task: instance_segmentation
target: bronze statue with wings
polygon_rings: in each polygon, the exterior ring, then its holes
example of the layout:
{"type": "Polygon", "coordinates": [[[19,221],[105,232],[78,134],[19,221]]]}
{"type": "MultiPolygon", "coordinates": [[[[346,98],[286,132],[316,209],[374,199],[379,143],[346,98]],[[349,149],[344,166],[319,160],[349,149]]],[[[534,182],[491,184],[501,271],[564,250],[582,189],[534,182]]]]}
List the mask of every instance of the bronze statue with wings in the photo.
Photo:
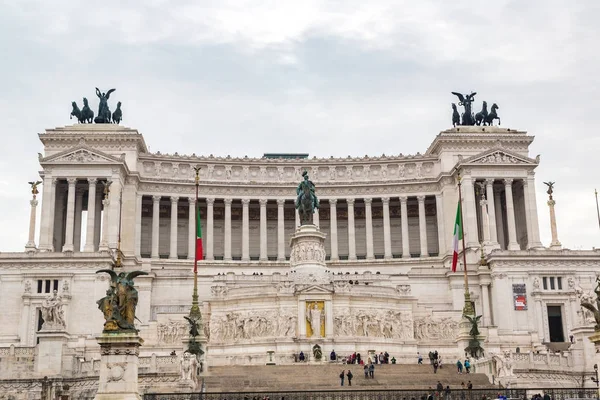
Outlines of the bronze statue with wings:
{"type": "Polygon", "coordinates": [[[190,336],[194,338],[200,335],[199,329],[199,321],[186,316],[183,317],[189,322],[190,328],[189,332],[190,336]]]}
{"type": "Polygon", "coordinates": [[[475,117],[472,111],[472,105],[474,98],[477,93],[476,92],[472,92],[469,94],[464,95],[460,93],[456,92],[450,92],[455,95],[459,98],[459,106],[464,106],[464,112],[462,116],[462,121],[461,125],[475,125],[476,122],[475,117]]]}
{"type": "Polygon", "coordinates": [[[114,88],[109,90],[105,93],[101,92],[96,86],[96,94],[100,101],[99,106],[98,114],[94,121],[94,122],[99,123],[111,123],[111,113],[107,102],[110,96],[110,94],[116,90],[114,88]]]}
{"type": "Polygon", "coordinates": [[[99,309],[103,312],[105,320],[104,331],[137,331],[134,324],[135,316],[135,311],[138,301],[138,293],[134,286],[134,280],[137,276],[144,275],[148,275],[148,273],[143,271],[133,271],[128,273],[122,272],[118,274],[115,271],[108,269],[97,270],[96,273],[108,273],[111,277],[110,287],[106,296],[97,302],[99,309]]]}
{"type": "Polygon", "coordinates": [[[31,185],[31,192],[34,196],[35,198],[35,195],[39,194],[38,188],[37,190],[38,185],[42,184],[42,181],[32,181],[27,183],[31,185]]]}
{"type": "Polygon", "coordinates": [[[547,193],[550,197],[550,199],[552,199],[553,189],[553,185],[554,187],[555,182],[550,181],[548,182],[543,182],[548,188],[547,193]]]}
{"type": "Polygon", "coordinates": [[[471,317],[467,315],[464,315],[465,318],[468,319],[472,326],[469,335],[473,337],[476,337],[480,335],[480,333],[478,329],[478,323],[482,316],[480,315],[475,317],[471,317]]]}

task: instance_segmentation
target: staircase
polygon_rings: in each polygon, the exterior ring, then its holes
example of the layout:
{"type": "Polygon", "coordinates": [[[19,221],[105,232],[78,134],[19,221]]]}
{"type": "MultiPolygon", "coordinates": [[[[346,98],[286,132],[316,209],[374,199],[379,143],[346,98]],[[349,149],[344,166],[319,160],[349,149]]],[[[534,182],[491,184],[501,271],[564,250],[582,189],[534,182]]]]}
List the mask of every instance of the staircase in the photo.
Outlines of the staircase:
{"type": "Polygon", "coordinates": [[[445,388],[448,384],[453,391],[461,388],[461,381],[466,384],[470,379],[474,389],[488,388],[492,387],[486,375],[481,373],[476,373],[458,375],[455,366],[445,366],[434,375],[431,365],[386,364],[375,365],[374,379],[364,377],[363,366],[332,363],[314,364],[297,363],[293,365],[229,366],[220,366],[210,367],[204,379],[207,392],[239,392],[272,391],[331,390],[358,390],[375,389],[379,390],[394,389],[426,389],[430,387],[435,388],[439,379],[445,388]],[[353,373],[352,386],[348,386],[347,377],[341,387],[339,375],[343,368],[346,372],[349,368],[353,373]]]}

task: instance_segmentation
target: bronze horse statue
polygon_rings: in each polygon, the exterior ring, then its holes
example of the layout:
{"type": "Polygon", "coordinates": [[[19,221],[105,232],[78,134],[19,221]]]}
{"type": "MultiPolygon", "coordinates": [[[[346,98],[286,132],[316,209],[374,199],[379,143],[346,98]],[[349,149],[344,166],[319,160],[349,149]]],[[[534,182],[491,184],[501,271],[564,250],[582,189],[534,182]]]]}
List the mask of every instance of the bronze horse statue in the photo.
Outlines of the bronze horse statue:
{"type": "Polygon", "coordinates": [[[452,103],[452,107],[453,111],[452,118],[453,127],[455,127],[458,125],[460,125],[460,115],[458,111],[457,112],[457,107],[455,103],[452,103]]]}
{"type": "Polygon", "coordinates": [[[76,117],[79,123],[83,123],[84,121],[83,122],[81,111],[77,105],[75,101],[73,101],[72,104],[72,110],[70,115],[70,119],[72,119],[72,117],[76,117]]]}
{"type": "Polygon", "coordinates": [[[81,111],[81,114],[82,122],[87,123],[92,123],[94,117],[94,113],[89,106],[87,98],[84,97],[83,100],[84,105],[81,111]]]}
{"type": "Polygon", "coordinates": [[[501,121],[499,116],[497,115],[496,110],[500,108],[498,106],[495,102],[491,107],[491,111],[490,112],[487,116],[484,121],[484,125],[493,126],[493,121],[494,119],[498,119],[498,125],[501,125],[501,121]]]}
{"type": "Polygon", "coordinates": [[[476,113],[475,117],[476,125],[480,125],[486,121],[484,120],[488,117],[487,102],[483,101],[482,109],[480,112],[476,113]]]}
{"type": "Polygon", "coordinates": [[[118,124],[120,123],[122,119],[121,103],[120,100],[117,104],[117,108],[116,109],[112,114],[112,122],[116,124],[118,124]]]}

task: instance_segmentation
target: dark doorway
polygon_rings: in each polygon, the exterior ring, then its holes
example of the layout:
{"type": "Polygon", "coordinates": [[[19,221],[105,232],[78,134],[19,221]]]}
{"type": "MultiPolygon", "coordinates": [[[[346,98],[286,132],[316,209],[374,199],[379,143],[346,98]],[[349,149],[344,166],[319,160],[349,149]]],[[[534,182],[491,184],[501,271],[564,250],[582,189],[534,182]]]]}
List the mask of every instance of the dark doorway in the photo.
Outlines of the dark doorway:
{"type": "Polygon", "coordinates": [[[562,317],[562,311],[561,306],[548,306],[548,321],[550,337],[550,342],[564,342],[564,335],[562,317]]]}

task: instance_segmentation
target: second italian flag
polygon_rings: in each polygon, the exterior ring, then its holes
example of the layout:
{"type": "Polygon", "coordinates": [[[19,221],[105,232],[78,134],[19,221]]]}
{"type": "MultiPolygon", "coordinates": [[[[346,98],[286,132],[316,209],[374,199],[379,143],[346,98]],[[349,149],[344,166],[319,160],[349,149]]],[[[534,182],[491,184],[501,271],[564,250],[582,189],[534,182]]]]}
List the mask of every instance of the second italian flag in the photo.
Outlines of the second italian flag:
{"type": "Polygon", "coordinates": [[[452,272],[456,272],[456,268],[458,263],[459,241],[463,239],[463,234],[461,210],[461,206],[460,201],[457,207],[456,219],[454,227],[453,248],[452,268],[452,272]]]}
{"type": "MultiPolygon", "coordinates": [[[[200,214],[200,209],[198,205],[198,200],[196,203],[196,248],[195,261],[203,260],[203,253],[202,232],[200,214]]],[[[197,272],[197,267],[195,263],[195,268],[194,272],[197,272]]]]}

